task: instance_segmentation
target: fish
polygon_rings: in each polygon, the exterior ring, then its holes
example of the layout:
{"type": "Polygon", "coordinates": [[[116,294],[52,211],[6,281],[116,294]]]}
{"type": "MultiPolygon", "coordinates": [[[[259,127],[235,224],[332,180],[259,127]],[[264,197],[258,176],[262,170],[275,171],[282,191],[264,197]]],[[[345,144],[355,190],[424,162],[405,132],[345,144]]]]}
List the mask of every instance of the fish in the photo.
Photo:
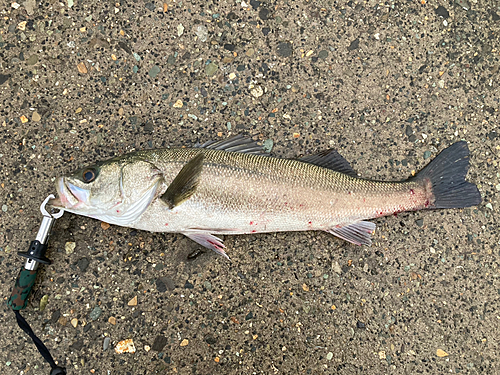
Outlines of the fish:
{"type": "Polygon", "coordinates": [[[324,231],[356,245],[371,245],[376,224],[368,220],[407,211],[460,208],[479,205],[482,200],[477,186],[465,180],[469,166],[469,150],[466,141],[458,141],[442,151],[416,175],[402,181],[378,181],[361,178],[338,152],[332,149],[294,159],[271,157],[253,138],[238,135],[219,141],[210,141],[198,147],[156,149],[137,151],[96,163],[56,179],[57,197],[49,202],[53,207],[113,224],[153,232],[166,232],[181,233],[197,243],[229,259],[222,239],[218,236],[290,231],[324,231]]]}

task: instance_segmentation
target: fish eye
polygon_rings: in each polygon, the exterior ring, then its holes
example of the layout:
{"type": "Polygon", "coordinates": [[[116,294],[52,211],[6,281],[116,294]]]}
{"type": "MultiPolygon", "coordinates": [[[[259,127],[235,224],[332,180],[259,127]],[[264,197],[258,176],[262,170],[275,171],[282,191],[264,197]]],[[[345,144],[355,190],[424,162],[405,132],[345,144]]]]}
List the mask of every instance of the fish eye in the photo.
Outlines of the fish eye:
{"type": "Polygon", "coordinates": [[[95,169],[91,168],[87,168],[89,169],[85,169],[82,174],[83,180],[85,183],[89,183],[93,181],[94,181],[97,176],[95,169]]]}

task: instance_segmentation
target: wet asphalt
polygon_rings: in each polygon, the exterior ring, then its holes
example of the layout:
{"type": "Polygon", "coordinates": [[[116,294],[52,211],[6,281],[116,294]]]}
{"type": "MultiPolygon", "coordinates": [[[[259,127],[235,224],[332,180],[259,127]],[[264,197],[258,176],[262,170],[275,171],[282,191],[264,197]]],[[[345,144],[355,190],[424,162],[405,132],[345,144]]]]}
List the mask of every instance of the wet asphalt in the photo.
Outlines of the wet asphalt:
{"type": "MultiPolygon", "coordinates": [[[[134,150],[191,145],[240,133],[251,134],[266,144],[274,157],[297,157],[330,148],[338,150],[365,179],[402,180],[412,175],[453,142],[467,140],[471,153],[468,180],[478,185],[484,202],[472,208],[406,213],[374,220],[377,226],[372,247],[351,245],[323,232],[285,233],[224,237],[231,263],[178,234],[157,234],[109,225],[67,213],[55,223],[47,254],[53,263],[41,269],[24,315],[59,363],[75,374],[500,374],[498,353],[500,325],[499,304],[499,129],[500,9],[496,1],[239,1],[204,1],[126,2],[29,0],[2,3],[0,25],[0,203],[0,270],[4,300],[8,299],[23,260],[17,256],[35,237],[41,218],[39,205],[54,189],[55,178],[88,164],[134,150]]],[[[5,303],[1,309],[0,366],[1,374],[49,374],[50,370],[26,335],[17,327],[13,314],[5,303]]]]}

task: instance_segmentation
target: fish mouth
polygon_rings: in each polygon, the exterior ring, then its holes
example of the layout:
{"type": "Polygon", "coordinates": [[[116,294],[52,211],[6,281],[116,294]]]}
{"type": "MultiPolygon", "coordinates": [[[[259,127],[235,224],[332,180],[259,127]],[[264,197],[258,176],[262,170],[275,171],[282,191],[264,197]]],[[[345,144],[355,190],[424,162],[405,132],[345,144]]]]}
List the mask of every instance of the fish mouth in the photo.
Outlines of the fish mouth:
{"type": "Polygon", "coordinates": [[[57,198],[49,200],[48,204],[55,208],[64,209],[70,210],[79,208],[87,202],[89,194],[87,190],[80,188],[66,180],[64,177],[59,177],[56,182],[56,189],[58,194],[57,198]]]}

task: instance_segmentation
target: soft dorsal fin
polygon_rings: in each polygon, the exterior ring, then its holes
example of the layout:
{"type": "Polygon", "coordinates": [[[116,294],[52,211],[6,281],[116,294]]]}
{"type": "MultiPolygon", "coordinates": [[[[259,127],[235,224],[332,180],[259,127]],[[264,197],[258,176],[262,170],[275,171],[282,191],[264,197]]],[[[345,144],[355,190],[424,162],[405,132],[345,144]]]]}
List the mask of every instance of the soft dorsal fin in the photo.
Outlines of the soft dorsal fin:
{"type": "Polygon", "coordinates": [[[326,168],[354,177],[357,177],[357,174],[350,165],[347,160],[342,157],[337,151],[332,149],[328,149],[313,155],[309,155],[299,158],[300,161],[326,168]]]}
{"type": "Polygon", "coordinates": [[[194,194],[198,185],[203,166],[204,154],[200,153],[192,159],[186,164],[184,166],[174,179],[165,192],[161,197],[161,198],[171,209],[188,199],[194,194]]]}
{"type": "Polygon", "coordinates": [[[259,145],[256,141],[252,140],[252,138],[244,136],[240,134],[222,140],[216,141],[209,141],[201,145],[195,147],[208,149],[221,150],[229,152],[235,152],[251,154],[268,155],[264,149],[263,145],[259,145]]]}

